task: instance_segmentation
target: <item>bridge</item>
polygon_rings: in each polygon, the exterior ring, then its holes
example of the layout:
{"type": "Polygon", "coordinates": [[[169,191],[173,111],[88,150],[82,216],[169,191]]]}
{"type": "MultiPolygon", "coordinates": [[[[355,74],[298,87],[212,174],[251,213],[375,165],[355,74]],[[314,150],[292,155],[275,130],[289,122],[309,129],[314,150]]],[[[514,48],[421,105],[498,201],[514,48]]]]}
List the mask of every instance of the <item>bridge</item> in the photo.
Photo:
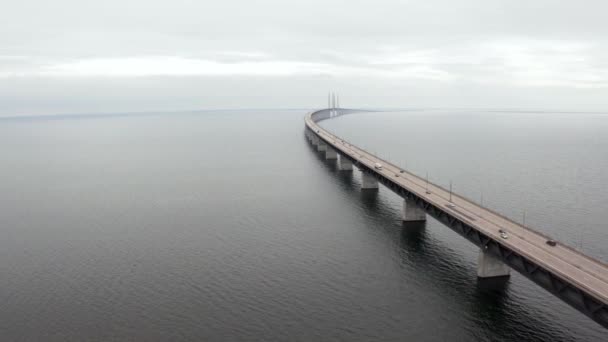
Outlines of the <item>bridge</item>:
{"type": "Polygon", "coordinates": [[[477,274],[479,278],[508,277],[512,268],[606,328],[608,328],[608,265],[554,240],[545,235],[511,220],[466,198],[417,176],[352,144],[322,128],[317,122],[348,113],[349,110],[330,108],[308,113],[305,117],[305,136],[320,151],[324,153],[326,159],[338,159],[339,170],[350,171],[355,165],[362,173],[362,181],[361,185],[363,189],[377,189],[380,183],[403,198],[403,221],[425,221],[428,214],[444,224],[480,248],[478,259],[477,274]]]}

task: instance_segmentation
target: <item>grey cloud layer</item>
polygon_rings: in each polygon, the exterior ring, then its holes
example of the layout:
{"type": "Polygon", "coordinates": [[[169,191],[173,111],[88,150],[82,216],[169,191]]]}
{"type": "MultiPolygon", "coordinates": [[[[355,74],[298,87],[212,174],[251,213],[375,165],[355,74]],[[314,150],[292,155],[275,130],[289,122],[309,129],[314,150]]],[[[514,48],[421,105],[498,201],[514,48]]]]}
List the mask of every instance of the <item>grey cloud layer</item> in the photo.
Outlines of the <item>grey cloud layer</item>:
{"type": "Polygon", "coordinates": [[[426,94],[434,92],[444,106],[474,106],[518,107],[530,105],[552,108],[565,100],[555,101],[554,96],[575,88],[567,105],[589,109],[608,109],[605,97],[608,86],[608,23],[603,17],[608,11],[607,1],[494,1],[490,0],[432,1],[146,1],[74,1],[70,0],[42,1],[23,0],[4,4],[0,17],[0,91],[0,115],[47,112],[87,111],[88,106],[106,110],[149,109],[143,102],[149,89],[164,90],[166,106],[177,105],[181,107],[230,106],[235,105],[215,90],[231,84],[230,94],[242,98],[250,106],[269,105],[259,84],[268,84],[268,91],[279,91],[284,97],[273,106],[302,105],[331,88],[338,87],[353,98],[353,104],[374,106],[387,103],[387,99],[379,94],[392,94],[397,89],[406,89],[411,96],[388,101],[390,105],[441,106],[426,94]],[[201,93],[184,92],[182,84],[195,85],[201,93]],[[105,83],[123,91],[99,93],[105,83]],[[75,102],[69,95],[77,85],[81,99],[75,102]],[[172,79],[165,88],[159,88],[158,77],[172,79]],[[293,84],[296,78],[316,88],[308,89],[293,84]],[[45,89],[41,84],[64,88],[60,91],[45,89]],[[378,91],[366,90],[364,83],[378,91]],[[531,99],[530,90],[540,98],[531,99]],[[199,94],[208,94],[203,101],[199,94]]]}

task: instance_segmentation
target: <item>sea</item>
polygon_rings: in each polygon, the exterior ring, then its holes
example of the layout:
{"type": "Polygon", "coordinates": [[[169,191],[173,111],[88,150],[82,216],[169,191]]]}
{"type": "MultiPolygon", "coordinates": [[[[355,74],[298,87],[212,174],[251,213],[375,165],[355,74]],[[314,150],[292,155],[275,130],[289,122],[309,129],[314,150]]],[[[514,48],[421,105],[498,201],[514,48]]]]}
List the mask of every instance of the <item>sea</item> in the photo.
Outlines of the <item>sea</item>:
{"type": "MultiPolygon", "coordinates": [[[[514,271],[507,281],[486,283],[476,280],[477,247],[432,218],[419,225],[401,223],[401,199],[383,186],[377,191],[362,191],[360,173],[339,171],[335,160],[327,160],[309,144],[304,135],[304,116],[310,109],[267,109],[37,116],[0,118],[0,341],[608,341],[607,330],[514,271]]],[[[608,263],[608,114],[593,113],[448,109],[404,109],[356,113],[321,122],[322,126],[346,140],[404,168],[467,197],[596,258],[608,263]]]]}

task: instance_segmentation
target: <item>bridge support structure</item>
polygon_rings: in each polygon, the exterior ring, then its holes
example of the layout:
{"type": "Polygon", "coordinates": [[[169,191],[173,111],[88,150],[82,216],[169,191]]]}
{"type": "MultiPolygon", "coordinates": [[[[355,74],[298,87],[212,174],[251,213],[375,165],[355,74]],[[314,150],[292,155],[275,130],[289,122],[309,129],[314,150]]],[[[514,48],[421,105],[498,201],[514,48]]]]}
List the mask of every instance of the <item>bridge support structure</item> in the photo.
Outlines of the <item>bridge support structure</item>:
{"type": "Polygon", "coordinates": [[[344,155],[340,155],[338,164],[339,170],[344,171],[352,171],[353,169],[353,165],[351,161],[343,156],[344,155]]]}
{"type": "Polygon", "coordinates": [[[318,139],[317,144],[317,151],[322,152],[326,151],[328,147],[326,143],[320,139],[318,139]]]}
{"type": "Polygon", "coordinates": [[[325,159],[328,160],[333,160],[337,159],[337,154],[336,150],[328,146],[327,147],[325,153],[325,159]]]}
{"type": "Polygon", "coordinates": [[[405,198],[403,202],[402,213],[402,220],[405,222],[421,222],[426,221],[426,214],[425,210],[417,206],[414,200],[405,198]]]}
{"type": "Polygon", "coordinates": [[[378,183],[377,179],[370,174],[366,172],[362,172],[362,183],[361,188],[364,189],[378,189],[378,183]]]}
{"type": "Polygon", "coordinates": [[[510,274],[510,268],[503,261],[498,258],[487,252],[482,248],[479,252],[478,259],[478,263],[477,274],[478,278],[508,277],[510,274]]]}

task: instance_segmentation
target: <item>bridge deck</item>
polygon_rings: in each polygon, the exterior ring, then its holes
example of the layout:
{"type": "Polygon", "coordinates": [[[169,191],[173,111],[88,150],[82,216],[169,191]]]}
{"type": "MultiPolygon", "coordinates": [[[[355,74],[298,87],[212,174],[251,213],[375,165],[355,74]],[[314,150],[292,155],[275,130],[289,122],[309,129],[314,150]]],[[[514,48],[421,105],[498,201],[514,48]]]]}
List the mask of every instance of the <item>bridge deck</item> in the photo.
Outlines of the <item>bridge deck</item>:
{"type": "Polygon", "coordinates": [[[584,290],[603,303],[608,303],[608,265],[575,250],[558,242],[556,246],[550,246],[546,244],[548,238],[541,234],[462,197],[452,193],[452,207],[448,207],[450,195],[448,190],[431,183],[427,184],[430,194],[427,194],[426,180],[406,171],[400,174],[401,168],[377,157],[362,149],[332,134],[317,124],[312,118],[312,112],[306,116],[306,125],[317,135],[341,154],[349,156],[381,176],[386,178],[431,203],[441,208],[460,220],[477,229],[501,244],[533,261],[579,288],[584,290]],[[505,230],[509,236],[506,240],[500,237],[499,229],[505,230]],[[382,170],[373,169],[376,163],[382,164],[382,170]]]}

